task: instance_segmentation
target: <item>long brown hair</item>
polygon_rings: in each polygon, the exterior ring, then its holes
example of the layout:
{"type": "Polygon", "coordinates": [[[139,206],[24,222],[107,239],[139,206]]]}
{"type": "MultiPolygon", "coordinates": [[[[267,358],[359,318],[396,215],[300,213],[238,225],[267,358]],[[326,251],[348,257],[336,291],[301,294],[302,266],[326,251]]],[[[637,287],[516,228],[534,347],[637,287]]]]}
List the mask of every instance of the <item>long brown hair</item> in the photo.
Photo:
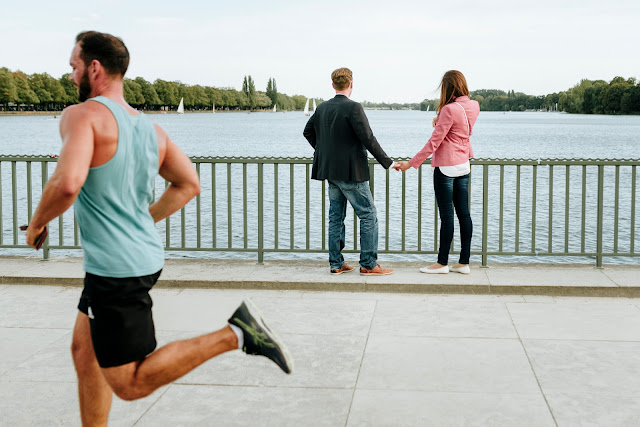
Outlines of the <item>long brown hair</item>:
{"type": "Polygon", "coordinates": [[[440,86],[441,91],[439,103],[436,110],[438,114],[445,105],[454,102],[455,98],[461,96],[469,96],[469,92],[466,80],[464,76],[460,71],[454,70],[448,70],[443,77],[440,86]]]}

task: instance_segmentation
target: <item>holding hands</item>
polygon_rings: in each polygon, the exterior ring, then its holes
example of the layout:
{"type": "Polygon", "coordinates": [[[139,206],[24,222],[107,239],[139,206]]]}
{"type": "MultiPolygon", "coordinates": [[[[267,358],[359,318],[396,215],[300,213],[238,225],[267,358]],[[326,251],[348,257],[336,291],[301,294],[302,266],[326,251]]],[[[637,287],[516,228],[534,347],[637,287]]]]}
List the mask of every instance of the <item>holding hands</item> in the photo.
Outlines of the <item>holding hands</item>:
{"type": "Polygon", "coordinates": [[[398,161],[393,164],[392,167],[394,170],[399,171],[405,172],[407,170],[411,167],[408,161],[398,161]]]}

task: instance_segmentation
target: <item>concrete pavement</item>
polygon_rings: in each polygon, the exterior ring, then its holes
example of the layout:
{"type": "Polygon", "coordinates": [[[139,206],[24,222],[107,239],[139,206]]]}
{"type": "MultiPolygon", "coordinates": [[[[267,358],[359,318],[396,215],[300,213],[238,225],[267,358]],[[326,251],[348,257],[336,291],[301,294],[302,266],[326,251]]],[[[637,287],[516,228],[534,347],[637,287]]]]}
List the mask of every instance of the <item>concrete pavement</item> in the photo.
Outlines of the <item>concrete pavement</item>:
{"type": "MultiPolygon", "coordinates": [[[[251,297],[291,349],[296,369],[289,377],[264,358],[247,356],[237,351],[213,359],[181,379],[134,403],[114,399],[109,425],[335,426],[462,425],[535,426],[612,425],[640,425],[640,298],[576,297],[541,295],[462,295],[423,291],[429,283],[405,283],[407,279],[386,283],[394,292],[374,292],[373,282],[354,273],[333,277],[322,266],[308,267],[286,264],[258,266],[253,262],[213,262],[169,261],[165,270],[166,286],[152,290],[159,345],[222,327],[241,299],[251,297]],[[274,286],[300,286],[298,290],[215,289],[211,283],[255,283],[262,277],[274,286]],[[305,290],[304,285],[323,278],[327,286],[341,286],[340,291],[305,290]],[[424,293],[403,293],[400,286],[419,285],[424,293]],[[192,280],[201,288],[180,286],[180,278],[192,280]]],[[[82,273],[78,260],[62,259],[47,262],[18,258],[0,258],[0,425],[79,425],[75,375],[69,350],[82,273]],[[28,285],[18,284],[18,278],[33,279],[28,285]],[[52,281],[56,286],[32,285],[52,281]]],[[[637,288],[638,267],[594,269],[590,266],[565,266],[560,275],[543,268],[527,277],[515,277],[516,266],[473,271],[491,287],[524,285],[523,289],[553,288],[556,281],[569,288],[637,288]]],[[[474,276],[448,274],[437,279],[449,286],[474,276]]],[[[396,278],[413,277],[409,267],[400,267],[396,278]]],[[[416,273],[417,277],[434,280],[432,276],[416,273]]]]}

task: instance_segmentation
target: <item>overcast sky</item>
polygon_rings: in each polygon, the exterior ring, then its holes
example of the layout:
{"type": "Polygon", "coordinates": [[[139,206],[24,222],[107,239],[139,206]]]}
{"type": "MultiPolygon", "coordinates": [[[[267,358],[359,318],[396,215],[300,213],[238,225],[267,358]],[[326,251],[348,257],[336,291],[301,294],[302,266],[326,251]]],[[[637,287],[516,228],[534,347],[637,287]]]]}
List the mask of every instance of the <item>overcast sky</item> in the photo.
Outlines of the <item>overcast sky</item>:
{"type": "Polygon", "coordinates": [[[179,80],[185,83],[240,89],[244,75],[252,75],[258,90],[265,90],[268,78],[275,77],[279,91],[289,95],[298,94],[326,99],[332,96],[330,72],[344,65],[354,72],[354,100],[380,102],[418,102],[425,98],[436,98],[440,78],[447,69],[458,69],[465,74],[471,90],[495,88],[537,95],[566,90],[583,78],[611,80],[615,76],[640,78],[640,0],[575,1],[559,0],[462,1],[350,0],[192,1],[137,0],[57,1],[2,1],[0,9],[0,65],[29,74],[46,72],[56,77],[71,71],[68,63],[75,35],[82,30],[96,30],[111,33],[122,38],[129,48],[131,61],[127,76],[133,78],[179,80]]]}

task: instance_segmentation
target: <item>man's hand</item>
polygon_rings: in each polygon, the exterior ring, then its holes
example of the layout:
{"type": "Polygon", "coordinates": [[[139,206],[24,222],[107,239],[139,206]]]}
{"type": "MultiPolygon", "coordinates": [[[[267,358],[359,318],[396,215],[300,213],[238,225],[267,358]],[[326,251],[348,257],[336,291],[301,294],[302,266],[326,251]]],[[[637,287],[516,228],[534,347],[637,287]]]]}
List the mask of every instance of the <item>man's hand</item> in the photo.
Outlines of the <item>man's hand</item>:
{"type": "Polygon", "coordinates": [[[38,244],[41,246],[42,242],[38,241],[45,231],[46,226],[38,228],[34,228],[33,226],[29,226],[26,230],[27,234],[26,235],[26,240],[28,245],[35,249],[39,249],[38,244]]]}

